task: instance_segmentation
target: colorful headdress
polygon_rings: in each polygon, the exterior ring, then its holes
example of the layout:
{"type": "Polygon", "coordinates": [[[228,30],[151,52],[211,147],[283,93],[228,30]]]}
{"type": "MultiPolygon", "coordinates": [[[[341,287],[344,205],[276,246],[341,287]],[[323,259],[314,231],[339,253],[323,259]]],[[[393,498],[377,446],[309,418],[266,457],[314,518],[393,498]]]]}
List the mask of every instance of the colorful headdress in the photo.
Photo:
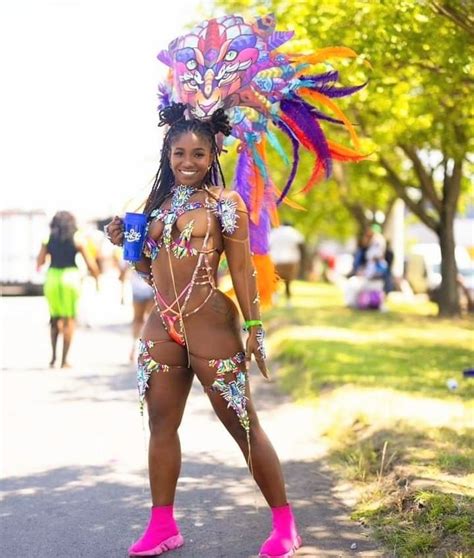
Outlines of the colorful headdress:
{"type": "Polygon", "coordinates": [[[247,24],[241,16],[229,15],[205,21],[169,44],[168,49],[160,52],[157,58],[170,68],[168,80],[159,87],[160,108],[175,102],[186,103],[194,117],[206,118],[219,108],[225,109],[232,125],[231,140],[240,142],[238,149],[239,154],[233,188],[240,193],[249,210],[251,247],[259,269],[260,283],[265,282],[265,267],[261,261],[268,252],[268,235],[271,224],[278,222],[276,206],[283,201],[295,206],[287,197],[295,178],[298,166],[300,145],[314,154],[315,162],[310,178],[303,191],[308,192],[319,179],[330,176],[333,161],[359,161],[365,156],[358,151],[359,140],[352,124],[332,99],[350,95],[365,86],[337,87],[338,72],[333,70],[322,73],[312,73],[312,67],[332,57],[356,57],[355,51],[344,47],[321,48],[311,55],[292,55],[279,52],[278,48],[292,38],[294,33],[275,31],[275,18],[271,14],[247,24]],[[268,168],[266,155],[267,141],[290,167],[288,179],[281,192],[273,183],[268,168]],[[341,124],[347,128],[355,148],[351,149],[327,139],[320,125],[321,120],[341,124]],[[293,155],[291,163],[275,132],[278,128],[291,142],[293,155]],[[331,115],[325,114],[324,109],[328,109],[331,115]]]}

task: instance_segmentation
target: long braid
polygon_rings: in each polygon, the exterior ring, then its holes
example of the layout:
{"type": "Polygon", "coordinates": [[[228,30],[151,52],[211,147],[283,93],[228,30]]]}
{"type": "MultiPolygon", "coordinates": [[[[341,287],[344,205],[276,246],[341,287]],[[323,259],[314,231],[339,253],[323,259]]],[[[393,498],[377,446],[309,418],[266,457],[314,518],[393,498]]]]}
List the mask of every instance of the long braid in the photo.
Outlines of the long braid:
{"type": "Polygon", "coordinates": [[[187,106],[180,103],[172,105],[160,111],[160,126],[169,125],[163,141],[159,167],[153,183],[151,191],[146,202],[144,212],[149,214],[156,208],[160,206],[169,194],[174,184],[174,177],[170,166],[169,157],[172,145],[177,138],[185,133],[192,132],[204,138],[209,142],[213,156],[213,161],[205,180],[211,185],[221,185],[225,187],[225,180],[218,157],[219,153],[216,137],[218,133],[229,135],[231,130],[228,118],[222,109],[217,110],[210,119],[205,121],[193,118],[186,119],[184,115],[187,106]]]}

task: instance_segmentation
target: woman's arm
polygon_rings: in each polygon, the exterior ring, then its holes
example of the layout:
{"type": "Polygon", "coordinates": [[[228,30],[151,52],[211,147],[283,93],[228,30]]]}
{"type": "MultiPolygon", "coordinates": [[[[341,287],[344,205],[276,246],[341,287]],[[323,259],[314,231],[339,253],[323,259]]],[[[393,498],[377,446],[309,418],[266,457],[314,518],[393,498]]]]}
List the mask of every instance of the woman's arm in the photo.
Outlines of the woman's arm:
{"type": "Polygon", "coordinates": [[[39,271],[42,266],[46,263],[47,253],[48,255],[46,244],[42,244],[36,260],[36,270],[39,271]]]}
{"type": "Polygon", "coordinates": [[[141,278],[151,286],[153,286],[152,280],[151,269],[151,259],[143,255],[142,254],[141,260],[129,265],[139,274],[141,278]]]}
{"type": "Polygon", "coordinates": [[[261,323],[261,318],[256,276],[256,272],[251,257],[249,237],[249,219],[247,209],[240,195],[235,192],[227,192],[222,195],[236,204],[237,216],[236,230],[231,234],[223,233],[224,241],[224,247],[227,258],[230,274],[239,305],[245,321],[250,323],[247,328],[248,336],[246,347],[246,356],[249,361],[254,354],[258,366],[262,374],[268,379],[268,372],[265,362],[265,357],[263,349],[263,329],[261,323]]]}
{"type": "Polygon", "coordinates": [[[99,277],[99,269],[94,259],[90,255],[87,249],[80,243],[76,243],[76,248],[83,258],[91,275],[96,279],[99,277]]]}

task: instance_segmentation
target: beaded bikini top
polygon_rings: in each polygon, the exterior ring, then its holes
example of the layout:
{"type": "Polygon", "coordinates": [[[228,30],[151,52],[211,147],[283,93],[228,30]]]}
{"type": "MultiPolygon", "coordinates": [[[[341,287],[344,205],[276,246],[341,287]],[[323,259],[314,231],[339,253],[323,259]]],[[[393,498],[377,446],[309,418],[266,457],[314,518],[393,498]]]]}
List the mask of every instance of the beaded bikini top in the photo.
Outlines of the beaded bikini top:
{"type": "MultiPolygon", "coordinates": [[[[209,299],[216,287],[208,257],[211,250],[207,249],[211,225],[210,214],[214,214],[219,222],[223,233],[233,234],[237,228],[237,204],[233,200],[216,198],[205,187],[206,201],[190,201],[191,196],[195,193],[196,189],[189,186],[180,185],[173,188],[170,208],[158,208],[151,212],[150,216],[149,225],[156,220],[163,222],[164,226],[160,239],[156,241],[147,234],[143,251],[145,256],[155,260],[160,252],[164,247],[168,255],[173,254],[175,258],[180,259],[191,255],[198,256],[190,282],[179,293],[175,291],[175,299],[169,303],[158,290],[152,276],[152,282],[155,295],[156,305],[163,324],[171,339],[182,345],[186,345],[186,336],[183,318],[195,313],[201,309],[209,299]],[[191,243],[194,220],[190,220],[175,240],[172,235],[173,228],[180,216],[189,211],[197,210],[201,208],[207,209],[207,231],[200,250],[194,248],[191,243]],[[187,305],[195,285],[209,285],[211,288],[199,305],[192,310],[187,311],[187,305]]],[[[173,266],[170,258],[169,263],[174,285],[173,266]]]]}
{"type": "MultiPolygon", "coordinates": [[[[181,232],[177,240],[172,239],[173,227],[180,216],[189,211],[205,208],[217,216],[223,233],[233,234],[237,228],[237,204],[233,200],[211,197],[207,197],[205,202],[198,201],[189,202],[190,197],[195,193],[196,189],[183,184],[173,187],[171,205],[168,209],[160,208],[151,211],[149,224],[157,219],[165,224],[162,235],[158,242],[147,235],[144,247],[144,255],[154,260],[157,256],[163,245],[172,252],[175,257],[180,259],[188,255],[197,255],[197,250],[191,247],[190,242],[194,224],[194,220],[190,221],[181,232]]],[[[208,193],[207,189],[203,190],[208,193]]]]}

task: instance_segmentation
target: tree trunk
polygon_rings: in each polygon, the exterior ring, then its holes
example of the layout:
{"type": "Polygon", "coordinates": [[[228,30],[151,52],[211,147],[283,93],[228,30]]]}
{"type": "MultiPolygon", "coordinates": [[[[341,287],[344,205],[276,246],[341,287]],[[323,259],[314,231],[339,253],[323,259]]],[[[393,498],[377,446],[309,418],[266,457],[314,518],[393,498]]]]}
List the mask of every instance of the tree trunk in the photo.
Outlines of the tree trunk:
{"type": "Polygon", "coordinates": [[[441,272],[442,280],[437,299],[439,314],[441,316],[454,316],[460,313],[459,297],[457,281],[457,268],[455,256],[454,224],[455,208],[444,205],[440,214],[440,223],[438,231],[441,253],[441,272]]]}
{"type": "Polygon", "coordinates": [[[367,218],[365,214],[364,210],[362,206],[358,204],[352,204],[343,200],[343,203],[348,210],[352,215],[357,225],[356,238],[358,244],[362,243],[362,240],[366,233],[367,229],[371,223],[367,218]]]}
{"type": "Polygon", "coordinates": [[[453,160],[452,172],[448,172],[448,159],[445,159],[445,168],[443,184],[443,192],[442,201],[439,213],[440,218],[437,232],[439,237],[441,253],[441,269],[442,281],[439,293],[439,298],[438,303],[440,316],[454,316],[460,314],[459,292],[457,281],[457,268],[455,254],[454,223],[461,187],[461,183],[463,167],[463,156],[453,160]]]}

